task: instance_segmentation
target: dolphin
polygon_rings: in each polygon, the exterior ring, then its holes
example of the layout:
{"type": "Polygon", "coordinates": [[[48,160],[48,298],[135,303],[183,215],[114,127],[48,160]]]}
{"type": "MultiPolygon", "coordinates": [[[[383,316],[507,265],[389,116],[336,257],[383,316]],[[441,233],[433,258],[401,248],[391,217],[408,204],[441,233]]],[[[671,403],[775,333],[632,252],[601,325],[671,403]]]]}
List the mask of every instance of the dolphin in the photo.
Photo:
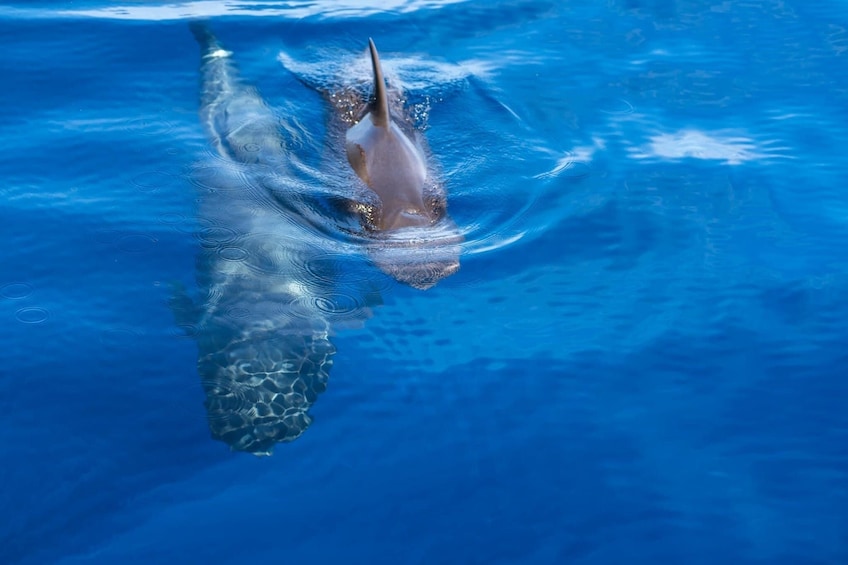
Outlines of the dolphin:
{"type": "MultiPolygon", "coordinates": [[[[176,320],[198,344],[197,363],[211,435],[236,450],[261,455],[270,454],[277,443],[298,439],[313,421],[309,411],[326,388],[335,353],[332,337],[338,329],[361,326],[382,302],[368,259],[397,280],[418,288],[428,288],[458,268],[460,234],[446,213],[444,192],[433,179],[422,142],[408,127],[403,115],[389,108],[399,95],[386,87],[374,41],[369,42],[374,72],[374,100],[351,96],[360,109],[353,124],[345,124],[344,147],[352,171],[370,197],[360,199],[352,186],[346,203],[333,209],[361,226],[360,234],[352,238],[362,252],[354,255],[335,231],[320,226],[329,220],[315,210],[325,209],[316,178],[302,183],[302,167],[283,131],[290,131],[293,120],[278,116],[255,89],[241,79],[233,57],[202,22],[189,24],[201,50],[199,119],[217,157],[210,166],[199,168],[194,181],[201,189],[198,200],[199,248],[196,267],[197,299],[178,286],[169,301],[176,320]]],[[[350,225],[341,217],[338,225],[350,225]]]]}
{"type": "MultiPolygon", "coordinates": [[[[459,269],[459,252],[463,237],[447,213],[447,204],[444,190],[433,177],[433,172],[428,163],[423,136],[409,125],[412,120],[402,102],[402,92],[388,87],[384,77],[379,55],[373,39],[369,38],[368,48],[373,75],[373,93],[369,103],[360,103],[353,122],[345,134],[344,143],[347,160],[358,177],[380,200],[376,209],[357,203],[355,208],[365,210],[362,223],[375,238],[367,247],[368,254],[379,268],[399,281],[419,289],[427,289],[459,269]]],[[[329,97],[336,105],[337,114],[344,116],[356,96],[348,91],[343,95],[336,93],[329,97]]]]}
{"type": "Polygon", "coordinates": [[[382,207],[377,225],[379,230],[391,230],[406,227],[417,227],[431,225],[436,218],[432,210],[425,205],[423,192],[427,175],[427,165],[421,148],[402,131],[390,114],[387,91],[377,50],[373,40],[369,38],[369,48],[374,77],[374,98],[359,121],[346,132],[345,147],[348,161],[358,176],[379,196],[382,207]]]}
{"type": "MultiPolygon", "coordinates": [[[[270,454],[277,443],[296,440],[313,422],[308,410],[326,388],[336,349],[330,339],[341,315],[334,314],[332,301],[343,282],[333,270],[344,265],[331,263],[316,270],[315,257],[333,256],[332,243],[309,227],[308,212],[296,184],[288,181],[295,165],[286,149],[278,118],[254,88],[242,82],[231,52],[225,50],[206,26],[195,21],[190,27],[201,48],[199,116],[217,158],[198,170],[193,181],[201,188],[198,199],[199,249],[196,266],[199,299],[193,299],[183,288],[176,288],[169,302],[177,322],[198,343],[197,363],[211,435],[236,450],[261,455],[270,454]],[[279,202],[287,195],[285,207],[279,202]]],[[[355,309],[345,312],[345,323],[354,325],[370,316],[369,304],[380,302],[366,290],[344,288],[344,293],[355,300],[355,309]]]]}

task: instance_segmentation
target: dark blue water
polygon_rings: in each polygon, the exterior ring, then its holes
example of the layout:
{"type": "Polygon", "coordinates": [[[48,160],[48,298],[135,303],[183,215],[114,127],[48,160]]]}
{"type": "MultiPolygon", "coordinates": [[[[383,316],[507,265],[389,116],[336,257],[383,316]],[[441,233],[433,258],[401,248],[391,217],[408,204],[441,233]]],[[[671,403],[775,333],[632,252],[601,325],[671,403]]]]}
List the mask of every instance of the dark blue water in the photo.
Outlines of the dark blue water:
{"type": "Polygon", "coordinates": [[[178,5],[21,2],[0,7],[0,258],[0,563],[560,563],[848,564],[848,160],[848,9],[841,2],[694,2],[394,1],[372,10],[360,2],[194,2],[178,5]],[[460,271],[426,292],[398,284],[375,269],[363,271],[381,288],[383,302],[361,329],[339,330],[329,387],[310,411],[315,420],[303,436],[261,459],[211,439],[197,369],[198,346],[176,323],[169,304],[175,284],[195,289],[195,262],[204,245],[196,171],[213,157],[197,115],[199,51],[186,25],[189,16],[206,16],[248,79],[276,109],[321,143],[327,110],[319,95],[296,80],[356,70],[369,35],[379,44],[387,74],[407,87],[448,190],[450,215],[466,235],[460,271]]]}

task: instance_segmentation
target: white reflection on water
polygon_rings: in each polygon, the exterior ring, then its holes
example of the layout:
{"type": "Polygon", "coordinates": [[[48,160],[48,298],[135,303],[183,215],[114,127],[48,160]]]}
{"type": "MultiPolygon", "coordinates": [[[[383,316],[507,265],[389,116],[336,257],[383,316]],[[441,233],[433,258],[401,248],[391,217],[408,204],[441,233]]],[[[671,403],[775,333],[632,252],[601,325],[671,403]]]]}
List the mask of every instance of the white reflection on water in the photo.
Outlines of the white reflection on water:
{"type": "MultiPolygon", "coordinates": [[[[391,85],[407,92],[444,95],[449,91],[464,88],[467,80],[471,77],[482,79],[488,78],[496,67],[495,63],[479,59],[467,59],[457,63],[434,60],[421,55],[400,55],[387,51],[382,57],[381,64],[384,74],[391,85]]],[[[303,55],[293,56],[283,51],[278,54],[277,58],[284,68],[298,77],[303,81],[320,89],[330,86],[349,86],[364,82],[362,77],[368,77],[364,84],[370,84],[371,61],[365,55],[366,49],[356,52],[327,49],[318,49],[309,54],[312,60],[302,59],[303,55]]]]}
{"type": "MultiPolygon", "coordinates": [[[[155,21],[231,15],[299,18],[317,16],[340,18],[347,17],[362,17],[385,12],[407,13],[425,9],[438,8],[446,5],[460,3],[466,0],[382,0],[378,3],[359,0],[311,0],[275,2],[261,0],[248,2],[231,0],[201,1],[174,3],[156,5],[140,4],[121,5],[99,8],[68,10],[50,10],[40,15],[44,17],[56,16],[155,21]]],[[[38,11],[20,10],[18,14],[39,17],[38,11]]]]}
{"type": "Polygon", "coordinates": [[[737,165],[745,162],[763,159],[774,156],[760,151],[754,139],[739,135],[712,133],[707,133],[696,130],[681,130],[673,133],[662,133],[651,136],[647,144],[629,149],[630,156],[636,159],[677,159],[690,158],[723,161],[731,165],[737,165]]]}
{"type": "MultiPolygon", "coordinates": [[[[582,177],[588,174],[591,163],[596,152],[605,148],[605,141],[599,138],[593,138],[593,145],[579,146],[563,153],[558,153],[554,152],[557,158],[556,162],[552,168],[541,173],[534,175],[534,179],[547,179],[557,177],[562,175],[574,178],[582,177]]],[[[549,150],[545,153],[551,153],[549,150]]]]}

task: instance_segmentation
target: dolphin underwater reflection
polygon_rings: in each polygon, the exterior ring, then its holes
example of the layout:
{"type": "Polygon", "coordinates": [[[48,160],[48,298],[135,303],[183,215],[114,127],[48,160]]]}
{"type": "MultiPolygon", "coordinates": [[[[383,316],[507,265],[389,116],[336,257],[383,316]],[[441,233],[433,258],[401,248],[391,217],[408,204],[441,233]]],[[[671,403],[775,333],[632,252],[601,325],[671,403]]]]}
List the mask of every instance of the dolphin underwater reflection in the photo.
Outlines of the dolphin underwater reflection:
{"type": "MultiPolygon", "coordinates": [[[[190,27],[201,49],[200,119],[212,147],[220,157],[199,182],[200,250],[197,259],[198,301],[179,288],[170,301],[178,324],[188,329],[198,344],[198,365],[211,435],[236,450],[267,456],[277,443],[296,440],[312,422],[308,411],[326,387],[336,350],[330,339],[337,328],[362,325],[382,299],[367,275],[350,272],[363,264],[341,252],[332,230],[315,229],[315,224],[329,221],[315,210],[322,209],[320,189],[299,179],[298,163],[288,148],[281,121],[253,87],[242,82],[232,57],[203,23],[193,22],[190,27]]],[[[394,279],[418,289],[426,289],[458,270],[461,233],[447,215],[445,194],[429,167],[422,138],[402,108],[400,92],[387,88],[374,42],[369,40],[375,92],[370,98],[353,89],[328,94],[336,123],[344,123],[344,153],[361,186],[352,188],[343,205],[332,208],[361,227],[354,240],[364,257],[394,279]],[[353,108],[348,121],[340,113],[353,108]]]]}

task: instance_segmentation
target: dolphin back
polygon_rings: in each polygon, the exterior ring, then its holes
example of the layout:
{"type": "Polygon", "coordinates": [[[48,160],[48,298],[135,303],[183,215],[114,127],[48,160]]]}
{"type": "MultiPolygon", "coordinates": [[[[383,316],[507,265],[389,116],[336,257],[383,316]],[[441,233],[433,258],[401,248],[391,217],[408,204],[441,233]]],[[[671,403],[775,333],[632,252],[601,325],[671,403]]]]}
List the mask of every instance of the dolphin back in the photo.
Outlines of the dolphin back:
{"type": "Polygon", "coordinates": [[[386,84],[383,76],[379,57],[373,40],[368,39],[374,77],[374,100],[368,105],[366,114],[346,132],[345,147],[348,160],[352,168],[364,183],[379,196],[381,202],[378,226],[380,230],[391,230],[407,227],[430,225],[436,220],[425,205],[424,194],[428,171],[426,158],[414,135],[403,131],[393,119],[390,113],[386,84]]]}
{"type": "Polygon", "coordinates": [[[279,123],[274,113],[255,88],[242,83],[231,53],[223,48],[208,27],[203,22],[190,22],[190,28],[201,49],[201,67],[200,118],[208,137],[220,155],[241,164],[262,165],[278,168],[286,163],[285,144],[280,132],[279,123]]]}

